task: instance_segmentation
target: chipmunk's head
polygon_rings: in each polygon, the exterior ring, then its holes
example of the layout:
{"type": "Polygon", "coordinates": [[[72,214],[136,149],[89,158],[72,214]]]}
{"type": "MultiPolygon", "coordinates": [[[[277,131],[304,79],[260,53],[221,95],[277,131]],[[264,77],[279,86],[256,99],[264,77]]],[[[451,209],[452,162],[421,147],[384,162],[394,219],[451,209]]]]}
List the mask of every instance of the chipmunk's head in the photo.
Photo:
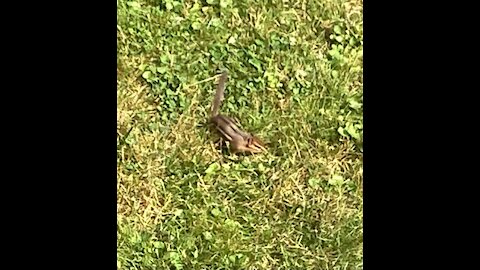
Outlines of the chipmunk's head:
{"type": "Polygon", "coordinates": [[[265,144],[257,137],[252,135],[252,136],[247,139],[241,144],[236,146],[235,152],[241,152],[253,154],[254,153],[259,153],[267,150],[265,144]]]}

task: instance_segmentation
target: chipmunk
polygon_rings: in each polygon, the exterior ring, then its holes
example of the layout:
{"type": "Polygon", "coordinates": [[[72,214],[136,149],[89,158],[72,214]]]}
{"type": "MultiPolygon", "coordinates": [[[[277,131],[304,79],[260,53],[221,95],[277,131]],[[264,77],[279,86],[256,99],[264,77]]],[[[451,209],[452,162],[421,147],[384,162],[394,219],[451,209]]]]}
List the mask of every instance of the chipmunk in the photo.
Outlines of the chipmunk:
{"type": "Polygon", "coordinates": [[[211,116],[211,121],[224,139],[230,142],[230,146],[232,153],[244,152],[245,153],[259,153],[266,150],[264,143],[257,137],[240,129],[233,119],[218,113],[219,109],[224,97],[225,83],[227,79],[227,72],[223,71],[220,77],[215,96],[213,100],[211,116]]]}

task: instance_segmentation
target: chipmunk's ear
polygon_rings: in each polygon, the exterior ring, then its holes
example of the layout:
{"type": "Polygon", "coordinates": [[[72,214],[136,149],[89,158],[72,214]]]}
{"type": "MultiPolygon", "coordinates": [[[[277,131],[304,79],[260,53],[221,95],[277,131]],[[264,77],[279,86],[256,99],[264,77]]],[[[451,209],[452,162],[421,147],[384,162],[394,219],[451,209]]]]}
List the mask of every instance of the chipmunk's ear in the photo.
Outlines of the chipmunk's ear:
{"type": "Polygon", "coordinates": [[[252,136],[253,139],[259,144],[265,147],[266,145],[266,143],[261,140],[256,136],[252,136]]]}

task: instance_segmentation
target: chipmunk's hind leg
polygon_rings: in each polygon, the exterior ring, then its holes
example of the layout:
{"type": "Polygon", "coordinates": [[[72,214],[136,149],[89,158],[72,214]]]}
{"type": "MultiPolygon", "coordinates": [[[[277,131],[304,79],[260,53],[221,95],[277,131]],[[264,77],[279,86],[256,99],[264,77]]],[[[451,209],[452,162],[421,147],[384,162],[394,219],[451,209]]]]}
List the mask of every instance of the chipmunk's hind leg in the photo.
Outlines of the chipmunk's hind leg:
{"type": "Polygon", "coordinates": [[[221,148],[225,143],[223,138],[221,137],[217,139],[214,143],[216,147],[221,148]]]}
{"type": "Polygon", "coordinates": [[[221,137],[215,142],[216,149],[220,150],[220,152],[224,153],[228,150],[228,146],[225,140],[221,137]]]}

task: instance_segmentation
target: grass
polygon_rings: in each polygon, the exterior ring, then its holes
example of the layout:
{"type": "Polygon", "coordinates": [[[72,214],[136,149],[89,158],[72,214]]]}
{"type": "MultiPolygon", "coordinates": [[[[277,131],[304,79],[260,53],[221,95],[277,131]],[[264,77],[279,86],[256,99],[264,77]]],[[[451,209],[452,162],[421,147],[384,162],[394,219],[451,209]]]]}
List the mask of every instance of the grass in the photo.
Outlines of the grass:
{"type": "Polygon", "coordinates": [[[119,0],[117,30],[118,57],[117,64],[117,154],[118,193],[117,200],[117,269],[363,269],[363,198],[362,110],[363,98],[363,43],[362,0],[261,1],[245,0],[174,1],[170,0],[119,0]],[[229,69],[229,82],[221,112],[238,118],[244,127],[266,141],[269,147],[268,153],[249,156],[236,156],[215,147],[216,134],[208,129],[208,116],[215,88],[215,77],[221,67],[229,69]]]}

